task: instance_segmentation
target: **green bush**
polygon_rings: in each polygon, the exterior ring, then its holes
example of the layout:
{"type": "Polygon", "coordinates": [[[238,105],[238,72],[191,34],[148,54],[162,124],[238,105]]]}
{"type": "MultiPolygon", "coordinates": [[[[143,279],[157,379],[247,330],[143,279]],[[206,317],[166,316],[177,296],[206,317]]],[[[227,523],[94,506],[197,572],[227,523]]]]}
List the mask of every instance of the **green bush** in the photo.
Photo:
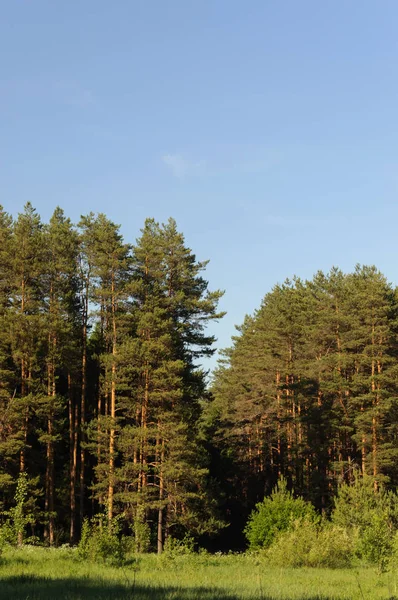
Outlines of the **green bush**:
{"type": "Polygon", "coordinates": [[[7,540],[5,534],[4,536],[3,527],[0,526],[0,557],[3,552],[7,544],[7,540]]]}
{"type": "Polygon", "coordinates": [[[250,516],[244,532],[249,543],[250,549],[268,548],[272,543],[277,535],[292,528],[296,520],[317,521],[317,516],[315,510],[311,504],[305,501],[302,497],[295,498],[291,492],[287,490],[287,485],[285,480],[281,479],[272,493],[270,497],[265,498],[262,502],[257,504],[250,516]]]}
{"type": "Polygon", "coordinates": [[[0,528],[0,544],[3,549],[7,545],[16,545],[17,539],[16,533],[14,528],[8,519],[0,528]]]}
{"type": "Polygon", "coordinates": [[[394,535],[391,544],[391,553],[388,560],[388,565],[391,570],[397,573],[398,569],[398,530],[394,535]]]}
{"type": "Polygon", "coordinates": [[[163,556],[169,558],[176,558],[180,556],[192,555],[194,552],[194,540],[191,536],[187,535],[182,539],[177,539],[170,536],[167,539],[165,543],[163,552],[163,556]]]}
{"type": "Polygon", "coordinates": [[[15,495],[14,497],[15,505],[7,511],[5,511],[1,514],[8,518],[1,529],[1,536],[0,536],[4,543],[21,546],[24,540],[24,536],[26,527],[32,520],[32,515],[27,513],[28,481],[26,473],[23,472],[19,474],[15,495]]]}
{"type": "Polygon", "coordinates": [[[316,523],[309,521],[296,521],[293,529],[281,533],[267,551],[266,556],[269,562],[274,565],[284,567],[308,567],[341,568],[350,566],[354,556],[354,543],[345,529],[326,523],[316,523]]]}
{"type": "Polygon", "coordinates": [[[394,535],[398,528],[398,496],[392,492],[388,492],[381,488],[377,491],[374,490],[373,478],[366,477],[356,477],[351,485],[345,484],[340,487],[335,502],[335,506],[332,516],[332,521],[337,525],[342,527],[351,532],[351,536],[356,539],[355,551],[358,557],[370,563],[377,564],[380,571],[385,570],[393,553],[394,535]]]}
{"type": "Polygon", "coordinates": [[[334,507],[332,515],[333,522],[346,528],[357,528],[362,532],[368,525],[375,513],[379,514],[383,514],[394,529],[398,529],[398,496],[392,492],[386,491],[382,486],[376,492],[374,489],[374,479],[368,476],[361,476],[357,475],[351,484],[344,484],[339,487],[338,494],[334,500],[334,507]]]}
{"type": "Polygon", "coordinates": [[[380,572],[382,572],[386,570],[390,558],[393,552],[394,533],[391,528],[387,515],[375,510],[370,516],[370,521],[358,537],[357,548],[358,555],[370,563],[377,564],[380,572]]]}
{"type": "Polygon", "coordinates": [[[199,556],[195,554],[194,542],[193,538],[187,535],[182,539],[174,538],[172,536],[168,536],[164,545],[163,551],[158,558],[158,565],[162,568],[167,569],[171,567],[174,569],[185,569],[187,566],[187,557],[190,565],[194,560],[196,565],[197,563],[196,557],[199,556]]]}
{"type": "Polygon", "coordinates": [[[134,553],[145,553],[149,551],[151,543],[151,532],[149,524],[138,519],[136,519],[133,524],[134,542],[134,553]]]}
{"type": "Polygon", "coordinates": [[[115,566],[121,566],[126,562],[128,553],[131,549],[131,543],[130,539],[120,535],[120,518],[116,517],[110,523],[102,514],[91,521],[85,520],[83,524],[80,542],[78,546],[78,554],[79,558],[96,562],[103,562],[115,566]]]}

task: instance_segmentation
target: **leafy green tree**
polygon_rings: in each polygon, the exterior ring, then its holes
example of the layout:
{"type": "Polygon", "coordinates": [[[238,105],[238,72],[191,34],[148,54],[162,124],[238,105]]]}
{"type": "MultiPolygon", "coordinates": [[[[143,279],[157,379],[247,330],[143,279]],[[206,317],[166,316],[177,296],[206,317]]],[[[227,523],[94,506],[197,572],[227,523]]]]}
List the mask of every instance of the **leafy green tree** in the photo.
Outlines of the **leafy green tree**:
{"type": "Polygon", "coordinates": [[[295,527],[295,521],[315,521],[317,517],[314,508],[310,503],[305,501],[300,497],[295,498],[292,492],[288,491],[286,481],[282,477],[272,492],[270,497],[266,497],[262,502],[257,504],[250,516],[245,529],[245,533],[251,549],[268,548],[272,543],[279,533],[286,531],[295,527]]]}

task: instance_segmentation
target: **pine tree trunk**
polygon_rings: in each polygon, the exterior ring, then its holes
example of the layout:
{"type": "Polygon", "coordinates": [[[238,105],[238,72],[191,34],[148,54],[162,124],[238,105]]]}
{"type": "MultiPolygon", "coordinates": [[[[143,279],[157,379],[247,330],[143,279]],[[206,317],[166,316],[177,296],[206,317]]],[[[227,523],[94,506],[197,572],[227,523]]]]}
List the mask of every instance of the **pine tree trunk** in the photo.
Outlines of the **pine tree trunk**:
{"type": "Polygon", "coordinates": [[[141,474],[141,489],[145,488],[147,483],[146,468],[147,459],[146,455],[147,419],[147,415],[149,399],[149,370],[145,368],[145,382],[144,401],[142,405],[141,418],[141,450],[140,454],[141,474]]]}
{"type": "MultiPolygon", "coordinates": [[[[342,373],[341,362],[342,352],[339,321],[337,322],[335,336],[336,334],[337,358],[337,365],[338,381],[339,381],[337,393],[338,399],[343,412],[343,418],[344,422],[349,421],[347,411],[344,400],[343,390],[341,384],[342,373]]],[[[348,448],[347,431],[345,428],[343,436],[339,435],[339,447],[337,451],[338,461],[341,465],[341,476],[344,477],[344,460],[348,453],[348,448]]],[[[339,317],[339,309],[337,302],[335,310],[337,319],[339,317]]],[[[337,478],[336,467],[333,471],[334,479],[337,478]]],[[[333,461],[334,456],[332,458],[333,461]]]]}
{"type": "Polygon", "coordinates": [[[281,417],[280,410],[281,404],[280,383],[281,379],[279,370],[276,374],[277,399],[277,444],[278,464],[277,468],[278,480],[282,474],[282,462],[281,439],[281,417]]]}
{"type": "Polygon", "coordinates": [[[372,430],[372,468],[374,481],[374,485],[377,492],[377,478],[378,474],[377,463],[377,430],[376,417],[374,412],[376,408],[377,404],[376,392],[375,373],[375,361],[372,357],[372,361],[371,372],[372,372],[371,379],[371,388],[373,399],[372,430]]]}
{"type": "Polygon", "coordinates": [[[83,328],[82,353],[82,376],[81,397],[80,420],[80,504],[79,508],[80,522],[80,528],[82,528],[84,517],[85,485],[85,452],[84,443],[85,439],[86,399],[87,375],[87,333],[88,311],[89,294],[88,285],[88,280],[86,280],[86,286],[84,302],[83,328]]]}
{"type": "MultiPolygon", "coordinates": [[[[47,431],[48,437],[46,455],[47,459],[46,478],[46,493],[45,508],[48,515],[48,540],[51,547],[54,542],[54,457],[53,446],[54,410],[54,403],[56,394],[55,371],[54,359],[50,358],[48,366],[48,387],[49,409],[47,423],[47,431]]],[[[56,337],[50,334],[49,337],[49,353],[54,356],[56,345],[56,337]]]]}
{"type": "Polygon", "coordinates": [[[100,465],[101,461],[101,427],[102,405],[102,394],[100,390],[98,394],[97,409],[97,465],[100,465]]]}
{"type": "Polygon", "coordinates": [[[111,425],[109,443],[109,476],[108,499],[108,516],[109,526],[111,526],[111,521],[113,517],[114,478],[114,465],[115,443],[115,427],[116,405],[116,354],[117,350],[116,345],[116,311],[115,288],[114,277],[112,277],[112,366],[111,389],[111,402],[110,409],[111,425]]]}
{"type": "MultiPolygon", "coordinates": [[[[361,463],[362,475],[366,475],[366,437],[363,433],[362,435],[361,442],[361,463]]],[[[363,412],[365,408],[361,407],[361,411],[363,412]]]]}
{"type": "Polygon", "coordinates": [[[73,401],[71,378],[70,372],[68,372],[68,387],[69,409],[69,434],[70,456],[70,479],[69,483],[70,505],[70,543],[74,544],[76,536],[75,528],[76,520],[76,498],[75,494],[76,490],[77,444],[76,436],[77,434],[77,418],[75,421],[75,409],[73,401]]]}
{"type": "MultiPolygon", "coordinates": [[[[23,425],[23,433],[24,443],[20,451],[19,462],[19,473],[25,472],[25,450],[27,439],[28,412],[27,406],[25,409],[25,415],[23,425]]],[[[27,371],[25,358],[26,357],[22,356],[21,361],[21,396],[23,399],[26,395],[26,383],[27,371]]],[[[21,286],[21,313],[22,317],[24,316],[25,306],[25,284],[24,279],[22,279],[21,286]]]]}
{"type": "MultiPolygon", "coordinates": [[[[25,407],[24,412],[24,418],[22,427],[23,431],[23,445],[20,451],[19,462],[19,472],[21,473],[25,472],[25,455],[27,439],[28,415],[28,409],[29,408],[25,407]]],[[[26,368],[24,359],[22,359],[21,370],[21,395],[23,399],[26,394],[26,368]]]]}
{"type": "Polygon", "coordinates": [[[160,555],[163,551],[164,536],[163,533],[163,514],[164,510],[163,506],[164,492],[164,479],[163,475],[164,453],[164,440],[162,440],[161,445],[162,448],[160,456],[160,461],[159,484],[159,506],[158,513],[157,536],[157,551],[160,555]]]}
{"type": "MultiPolygon", "coordinates": [[[[374,477],[374,491],[377,492],[379,488],[378,475],[377,451],[378,435],[378,429],[379,425],[378,418],[378,413],[380,398],[380,381],[378,381],[376,386],[376,390],[375,409],[376,413],[373,418],[374,420],[373,424],[374,434],[374,457],[375,455],[374,464],[374,469],[373,473],[374,477]]],[[[377,364],[377,372],[379,376],[382,371],[381,363],[378,359],[377,364]]],[[[379,342],[382,343],[382,340],[379,342]]]]}
{"type": "Polygon", "coordinates": [[[49,543],[51,547],[54,543],[54,457],[52,437],[53,435],[53,415],[50,415],[50,418],[48,420],[48,434],[50,439],[49,443],[48,452],[48,462],[49,466],[48,473],[48,500],[49,522],[49,543]]]}

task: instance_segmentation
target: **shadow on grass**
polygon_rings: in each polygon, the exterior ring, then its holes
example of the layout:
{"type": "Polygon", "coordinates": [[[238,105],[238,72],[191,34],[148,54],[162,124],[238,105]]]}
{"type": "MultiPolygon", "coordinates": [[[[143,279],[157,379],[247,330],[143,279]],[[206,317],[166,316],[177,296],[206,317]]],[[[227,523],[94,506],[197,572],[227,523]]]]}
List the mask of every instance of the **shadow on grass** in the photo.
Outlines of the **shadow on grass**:
{"type": "MultiPolygon", "coordinates": [[[[0,577],[0,600],[84,600],[89,599],[108,600],[242,600],[242,596],[237,596],[221,588],[197,587],[187,588],[171,586],[151,586],[149,581],[148,586],[136,585],[126,585],[87,578],[50,579],[31,575],[0,577]]],[[[282,600],[282,598],[276,598],[260,593],[248,597],[247,600],[282,600]]],[[[304,600],[333,600],[331,597],[317,596],[312,597],[306,596],[304,600]]],[[[284,595],[283,600],[292,600],[284,595]]]]}

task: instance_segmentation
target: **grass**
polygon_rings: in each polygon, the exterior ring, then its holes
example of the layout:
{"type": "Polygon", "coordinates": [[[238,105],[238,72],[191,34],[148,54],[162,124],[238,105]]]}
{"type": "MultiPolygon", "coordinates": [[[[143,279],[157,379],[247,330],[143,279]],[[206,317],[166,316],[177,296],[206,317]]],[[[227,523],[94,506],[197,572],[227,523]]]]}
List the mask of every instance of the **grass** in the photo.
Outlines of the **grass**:
{"type": "Polygon", "coordinates": [[[118,568],[79,560],[75,551],[67,548],[53,549],[26,547],[19,550],[7,550],[0,561],[0,600],[84,600],[89,599],[112,600],[296,600],[398,600],[398,577],[393,573],[378,575],[374,569],[368,568],[336,570],[320,569],[279,569],[269,567],[253,557],[241,555],[213,556],[205,555],[183,556],[172,559],[152,555],[140,556],[122,568],[118,568]]]}

